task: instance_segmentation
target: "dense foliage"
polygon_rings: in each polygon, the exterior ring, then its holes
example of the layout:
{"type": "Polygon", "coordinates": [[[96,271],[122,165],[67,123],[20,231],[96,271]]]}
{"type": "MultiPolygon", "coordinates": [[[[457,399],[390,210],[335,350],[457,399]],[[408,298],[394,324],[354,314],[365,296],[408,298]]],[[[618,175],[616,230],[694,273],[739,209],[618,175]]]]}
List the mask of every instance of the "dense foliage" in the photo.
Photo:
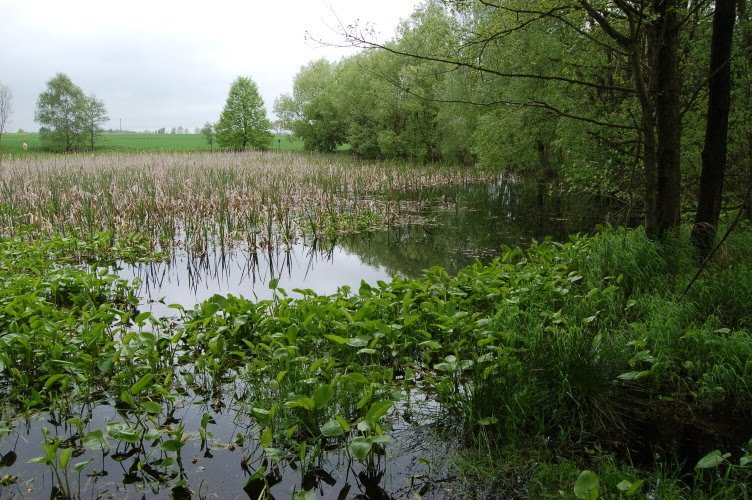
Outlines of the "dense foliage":
{"type": "Polygon", "coordinates": [[[745,1],[739,2],[734,26],[734,2],[722,1],[724,12],[731,12],[731,23],[713,25],[714,2],[606,2],[516,1],[431,0],[419,7],[390,42],[380,42],[371,32],[353,24],[342,35],[353,45],[370,49],[334,63],[316,61],[304,66],[296,76],[293,94],[280,96],[275,109],[288,129],[304,140],[308,149],[327,150],[346,142],[357,156],[422,161],[442,160],[533,172],[545,179],[559,176],[575,184],[643,204],[647,231],[653,237],[678,226],[684,201],[699,193],[707,195],[711,209],[698,212],[698,226],[716,226],[724,177],[726,112],[714,104],[725,100],[719,95],[708,103],[708,93],[730,88],[731,120],[727,176],[733,179],[729,195],[742,201],[752,177],[751,125],[746,116],[748,94],[751,10],[745,1]],[[733,54],[718,51],[709,70],[711,40],[733,40],[733,54]],[[707,164],[699,186],[702,150],[707,164]],[[731,66],[725,84],[714,81],[731,66]]]}
{"type": "MultiPolygon", "coordinates": [[[[158,423],[182,406],[181,400],[236,377],[249,385],[235,390],[253,424],[237,442],[247,442],[254,461],[292,463],[309,470],[324,447],[346,446],[354,459],[368,463],[390,439],[389,417],[396,408],[421,415],[421,399],[434,409],[430,418],[468,446],[501,446],[503,454],[522,446],[528,449],[496,464],[500,475],[515,469],[523,481],[497,485],[496,495],[514,492],[535,496],[560,488],[584,489],[588,474],[577,480],[578,469],[594,469],[602,478],[601,490],[614,496],[632,487],[648,495],[685,495],[692,491],[729,496],[749,495],[750,449],[703,450],[704,435],[723,432],[712,417],[722,411],[741,422],[750,417],[752,349],[751,337],[752,243],[748,234],[736,237],[722,257],[687,293],[682,293],[694,268],[686,244],[675,242],[666,248],[647,239],[643,231],[608,230],[593,238],[576,238],[565,244],[547,242],[524,249],[509,248],[489,265],[474,264],[453,276],[436,267],[421,277],[341,289],[333,296],[319,296],[309,290],[281,290],[273,279],[274,299],[257,301],[218,295],[182,313],[179,324],[134,311],[129,285],[101,269],[82,264],[99,256],[132,258],[142,252],[137,239],[116,243],[106,234],[88,242],[67,238],[33,242],[19,238],[2,240],[0,311],[0,373],[5,377],[0,396],[4,415],[40,408],[61,409],[89,401],[116,405],[119,414],[102,429],[87,418],[68,416],[71,435],[49,436],[43,443],[44,455],[34,460],[52,467],[66,492],[71,453],[114,448],[137,459],[144,482],[178,480],[175,487],[184,487],[180,450],[195,430],[205,444],[213,414],[206,412],[195,429],[158,423]],[[682,431],[698,444],[685,472],[670,461],[683,441],[682,431]],[[580,446],[597,450],[585,456],[569,455],[580,446]],[[628,448],[633,463],[618,458],[628,448]]],[[[262,469],[248,481],[268,481],[262,469]]],[[[91,460],[76,465],[78,471],[88,469],[91,460]]]]}
{"type": "Polygon", "coordinates": [[[214,133],[217,143],[220,148],[236,150],[263,150],[268,148],[272,138],[270,121],[267,119],[263,101],[259,93],[256,83],[248,77],[238,77],[231,86],[225,106],[218,121],[214,126],[214,133]]]}
{"type": "Polygon", "coordinates": [[[60,73],[47,82],[47,89],[38,96],[35,120],[41,125],[40,132],[40,137],[47,147],[56,150],[70,151],[81,148],[88,148],[93,149],[97,137],[101,130],[100,126],[109,119],[103,102],[92,95],[86,96],[79,86],[73,83],[67,75],[60,73]]]}

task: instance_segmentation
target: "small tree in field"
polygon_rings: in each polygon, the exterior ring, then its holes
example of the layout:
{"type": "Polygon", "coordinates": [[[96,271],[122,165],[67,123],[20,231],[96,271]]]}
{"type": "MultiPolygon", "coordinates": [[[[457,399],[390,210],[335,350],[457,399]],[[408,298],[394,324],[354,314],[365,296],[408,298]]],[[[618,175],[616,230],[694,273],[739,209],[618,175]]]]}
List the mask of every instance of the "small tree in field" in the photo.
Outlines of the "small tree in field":
{"type": "Polygon", "coordinates": [[[95,142],[96,138],[102,131],[101,125],[105,123],[109,118],[103,101],[99,100],[93,94],[86,98],[82,112],[85,131],[90,148],[93,150],[95,146],[95,142]]]}
{"type": "Polygon", "coordinates": [[[263,101],[259,93],[257,85],[248,77],[238,77],[232,84],[226,103],[219,120],[215,126],[216,139],[219,147],[237,150],[256,149],[263,150],[268,148],[272,137],[270,132],[271,122],[267,119],[263,101]]]}
{"type": "Polygon", "coordinates": [[[213,146],[215,139],[215,133],[214,124],[210,122],[206,122],[200,130],[200,132],[204,137],[209,146],[211,151],[213,151],[213,146]]]}
{"type": "Polygon", "coordinates": [[[1,145],[2,136],[5,131],[13,112],[12,105],[12,93],[9,88],[0,82],[0,143],[1,145]]]}
{"type": "Polygon", "coordinates": [[[85,142],[85,122],[83,115],[86,101],[86,97],[80,87],[74,84],[67,75],[60,73],[47,82],[47,89],[38,96],[35,120],[42,125],[40,129],[40,138],[54,148],[71,150],[85,142]]]}

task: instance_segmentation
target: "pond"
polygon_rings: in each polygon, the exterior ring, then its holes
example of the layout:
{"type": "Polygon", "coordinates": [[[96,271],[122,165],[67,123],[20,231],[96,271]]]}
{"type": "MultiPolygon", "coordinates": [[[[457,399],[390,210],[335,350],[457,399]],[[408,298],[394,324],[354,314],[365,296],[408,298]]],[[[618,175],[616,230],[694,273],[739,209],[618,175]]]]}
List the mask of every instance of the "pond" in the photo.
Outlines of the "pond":
{"type": "Polygon", "coordinates": [[[398,275],[416,278],[424,269],[440,265],[452,274],[477,259],[487,261],[499,254],[502,246],[526,245],[533,239],[553,238],[562,242],[572,234],[592,231],[598,223],[623,222],[624,206],[617,201],[594,197],[556,192],[550,185],[542,188],[535,182],[501,181],[492,184],[431,188],[394,194],[410,210],[412,223],[408,225],[343,236],[332,242],[305,241],[266,251],[250,252],[242,243],[232,248],[210,247],[199,256],[179,250],[169,261],[134,265],[121,263],[118,272],[122,278],[141,280],[140,296],[144,301],[143,308],[157,315],[170,315],[176,313],[168,305],[177,304],[189,308],[215,294],[229,294],[265,299],[273,295],[267,284],[274,278],[284,290],[308,289],[320,294],[331,294],[344,285],[356,290],[362,280],[372,283],[398,275]]]}
{"type": "MultiPolygon", "coordinates": [[[[430,387],[405,382],[394,406],[384,410],[382,424],[389,429],[390,441],[370,443],[377,452],[367,460],[356,460],[348,447],[335,444],[312,453],[303,447],[300,460],[273,460],[276,451],[265,442],[251,415],[258,391],[247,376],[234,372],[219,381],[202,380],[189,363],[174,370],[185,382],[178,397],[160,407],[141,417],[123,408],[122,395],[94,394],[89,404],[63,405],[59,413],[40,413],[21,420],[0,421],[0,496],[41,498],[67,495],[78,498],[247,497],[256,499],[260,496],[345,499],[356,498],[453,498],[446,460],[457,440],[445,438],[451,427],[429,396],[430,387]],[[134,428],[152,430],[134,438],[134,428]],[[98,439],[109,442],[95,451],[98,439]]],[[[268,300],[276,293],[269,286],[286,289],[293,297],[302,293],[330,294],[345,286],[357,291],[362,279],[372,284],[395,275],[416,276],[424,269],[438,264],[452,273],[477,259],[488,260],[498,254],[502,245],[519,245],[548,236],[565,240],[571,233],[591,231],[597,223],[618,218],[619,204],[576,195],[562,196],[535,184],[505,181],[492,184],[391,193],[412,210],[418,207],[409,226],[345,236],[329,243],[302,241],[284,248],[254,253],[241,245],[231,248],[211,248],[200,256],[178,251],[169,261],[134,265],[118,263],[115,267],[122,278],[140,279],[139,308],[160,317],[178,315],[173,303],[188,309],[218,293],[268,300]]]]}

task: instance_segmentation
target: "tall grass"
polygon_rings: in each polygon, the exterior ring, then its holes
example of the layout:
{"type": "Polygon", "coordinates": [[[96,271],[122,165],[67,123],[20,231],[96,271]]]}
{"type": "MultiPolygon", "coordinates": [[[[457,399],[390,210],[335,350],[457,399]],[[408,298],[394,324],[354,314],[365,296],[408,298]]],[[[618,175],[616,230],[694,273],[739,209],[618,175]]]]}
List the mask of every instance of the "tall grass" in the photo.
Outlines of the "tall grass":
{"type": "Polygon", "coordinates": [[[306,236],[318,237],[400,222],[411,214],[414,206],[394,195],[396,191],[440,185],[485,181],[495,178],[494,173],[454,169],[438,166],[412,166],[377,163],[361,163],[345,158],[267,152],[261,153],[82,155],[17,158],[5,162],[0,175],[0,231],[7,235],[17,234],[21,228],[30,226],[39,233],[88,236],[105,231],[116,233],[140,233],[161,248],[179,244],[198,251],[210,240],[228,242],[242,238],[255,247],[268,247],[306,236]]]}

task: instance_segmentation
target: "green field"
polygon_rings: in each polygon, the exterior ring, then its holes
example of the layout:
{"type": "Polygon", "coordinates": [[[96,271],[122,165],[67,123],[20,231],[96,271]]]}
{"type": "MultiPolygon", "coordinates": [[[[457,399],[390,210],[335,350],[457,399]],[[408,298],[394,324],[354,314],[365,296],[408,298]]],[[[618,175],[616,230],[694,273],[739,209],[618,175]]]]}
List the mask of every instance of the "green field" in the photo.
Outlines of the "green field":
{"type": "MultiPolygon", "coordinates": [[[[149,151],[176,152],[181,151],[210,151],[209,146],[201,134],[165,134],[124,132],[122,133],[105,133],[101,135],[96,144],[96,151],[134,152],[149,151]]],[[[37,133],[9,133],[3,135],[0,144],[0,150],[4,154],[18,155],[24,153],[22,145],[26,142],[29,152],[45,151],[37,133]]],[[[275,135],[270,146],[272,150],[289,151],[303,151],[303,141],[284,135],[275,135]]]]}

